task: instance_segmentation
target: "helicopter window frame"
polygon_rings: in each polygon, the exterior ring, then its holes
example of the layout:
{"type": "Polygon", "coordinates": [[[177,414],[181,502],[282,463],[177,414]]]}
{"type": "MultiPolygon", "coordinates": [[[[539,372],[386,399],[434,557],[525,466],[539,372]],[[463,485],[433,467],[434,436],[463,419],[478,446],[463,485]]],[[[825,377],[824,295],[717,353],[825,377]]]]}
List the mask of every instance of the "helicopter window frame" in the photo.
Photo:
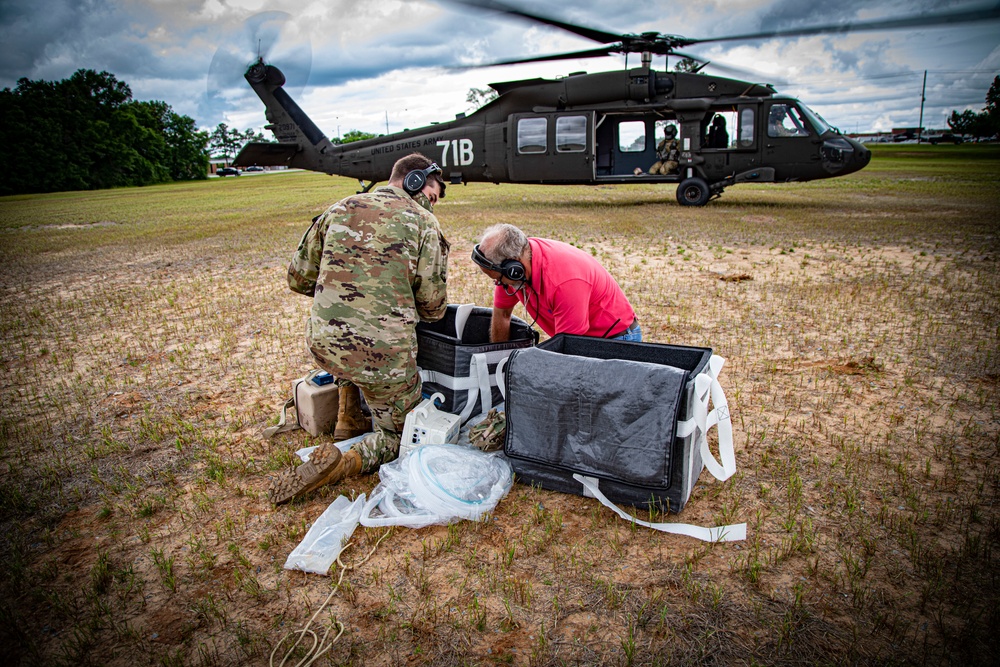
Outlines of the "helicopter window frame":
{"type": "Polygon", "coordinates": [[[745,149],[753,147],[755,142],[755,108],[751,106],[744,106],[739,109],[738,116],[739,120],[738,127],[738,134],[736,143],[736,147],[745,149]]]}
{"type": "Polygon", "coordinates": [[[585,152],[587,148],[588,122],[587,115],[567,115],[557,117],[555,128],[555,143],[557,153],[572,153],[585,152]]]}
{"type": "Polygon", "coordinates": [[[817,113],[806,105],[801,103],[797,105],[800,111],[813,126],[818,135],[822,135],[830,131],[834,131],[834,128],[817,113]]]}
{"type": "Polygon", "coordinates": [[[545,154],[548,150],[548,119],[543,117],[518,118],[517,127],[517,154],[545,154]],[[537,143],[538,138],[542,141],[537,143]]]}
{"type": "Polygon", "coordinates": [[[620,120],[617,125],[618,151],[621,153],[641,153],[646,151],[648,140],[648,131],[645,120],[620,120]],[[635,126],[643,128],[641,134],[637,133],[633,135],[625,135],[631,139],[631,143],[626,144],[623,142],[622,129],[625,126],[635,126]],[[639,144],[640,137],[643,141],[639,144]]]}

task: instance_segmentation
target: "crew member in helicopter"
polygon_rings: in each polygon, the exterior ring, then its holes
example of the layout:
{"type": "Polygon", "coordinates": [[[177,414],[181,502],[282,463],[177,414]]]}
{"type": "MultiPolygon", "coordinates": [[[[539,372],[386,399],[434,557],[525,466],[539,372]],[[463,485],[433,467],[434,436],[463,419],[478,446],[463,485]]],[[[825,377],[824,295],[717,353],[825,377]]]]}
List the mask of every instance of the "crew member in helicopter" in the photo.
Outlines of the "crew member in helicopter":
{"type": "Polygon", "coordinates": [[[472,253],[472,259],[495,284],[493,311],[491,323],[491,341],[502,342],[509,339],[512,313],[517,303],[523,303],[528,314],[549,337],[563,333],[641,342],[642,334],[634,309],[613,277],[592,255],[566,243],[542,238],[528,238],[521,229],[511,224],[501,223],[487,228],[472,253]]]}
{"type": "Polygon", "coordinates": [[[807,136],[807,132],[797,125],[790,128],[784,123],[789,122],[794,122],[794,118],[789,114],[787,105],[782,104],[776,104],[771,107],[768,120],[768,136],[775,137],[784,137],[807,136]]]}
{"type": "Polygon", "coordinates": [[[729,143],[729,136],[727,131],[725,118],[722,115],[716,114],[708,131],[707,138],[707,147],[712,148],[727,148],[729,143]]]}
{"type": "Polygon", "coordinates": [[[679,156],[678,143],[676,139],[677,133],[677,127],[672,124],[668,124],[665,128],[665,138],[658,143],[656,151],[657,161],[650,168],[648,173],[652,175],[665,175],[676,173],[678,166],[678,160],[679,156]]]}

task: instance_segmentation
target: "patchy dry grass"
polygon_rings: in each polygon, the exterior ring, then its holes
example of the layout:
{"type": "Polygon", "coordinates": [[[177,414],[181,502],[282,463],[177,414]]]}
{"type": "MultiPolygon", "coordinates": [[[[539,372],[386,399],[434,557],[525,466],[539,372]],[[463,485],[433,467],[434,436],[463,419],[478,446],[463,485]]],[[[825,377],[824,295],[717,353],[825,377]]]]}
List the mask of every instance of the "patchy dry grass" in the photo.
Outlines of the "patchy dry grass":
{"type": "MultiPolygon", "coordinates": [[[[449,282],[452,301],[489,304],[491,288],[467,258],[481,229],[494,221],[516,222],[532,234],[567,240],[597,255],[617,277],[640,314],[647,341],[709,346],[729,360],[721,376],[733,410],[739,472],[724,484],[704,475],[681,519],[690,523],[749,522],[746,542],[711,545],[632,527],[588,499],[517,486],[486,521],[417,530],[359,530],[345,558],[358,560],[385,537],[370,559],[349,572],[313,626],[345,631],[318,665],[796,664],[991,664],[1000,644],[1000,391],[999,153],[995,147],[877,147],[873,165],[850,178],[799,185],[735,187],[704,209],[678,208],[670,190],[647,185],[612,187],[453,186],[437,212],[454,247],[449,282]]],[[[265,442],[260,436],[295,379],[311,367],[300,336],[308,302],[285,289],[284,267],[309,218],[356,187],[349,180],[292,173],[149,188],[0,199],[0,333],[2,337],[0,521],[0,652],[6,665],[265,665],[273,648],[316,613],[336,580],[281,569],[286,556],[333,497],[370,491],[377,479],[368,476],[275,510],[265,500],[266,479],[310,439],[299,431],[265,442]]]]}

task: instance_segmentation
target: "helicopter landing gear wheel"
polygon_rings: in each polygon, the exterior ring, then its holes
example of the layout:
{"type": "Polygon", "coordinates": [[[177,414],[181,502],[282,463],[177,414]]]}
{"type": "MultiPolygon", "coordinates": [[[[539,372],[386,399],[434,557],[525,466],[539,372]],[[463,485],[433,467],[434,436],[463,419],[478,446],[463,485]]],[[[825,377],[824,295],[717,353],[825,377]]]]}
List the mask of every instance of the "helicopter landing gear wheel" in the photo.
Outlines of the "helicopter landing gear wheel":
{"type": "Polygon", "coordinates": [[[677,189],[676,196],[679,204],[683,206],[704,206],[709,200],[711,195],[710,188],[706,181],[697,177],[694,177],[683,180],[679,185],[677,189]]]}

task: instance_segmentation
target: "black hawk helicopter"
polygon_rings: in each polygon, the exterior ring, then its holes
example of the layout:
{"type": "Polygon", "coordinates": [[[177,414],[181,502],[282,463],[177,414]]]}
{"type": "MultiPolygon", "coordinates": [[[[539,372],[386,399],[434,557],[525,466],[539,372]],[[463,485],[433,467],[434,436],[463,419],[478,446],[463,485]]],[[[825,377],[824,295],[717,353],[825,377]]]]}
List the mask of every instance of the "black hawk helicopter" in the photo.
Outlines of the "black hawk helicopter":
{"type": "Polygon", "coordinates": [[[460,114],[452,121],[341,145],[332,143],[284,90],[285,77],[279,69],[258,59],[244,75],[265,106],[268,125],[278,143],[248,143],[235,159],[235,166],[282,165],[359,179],[363,192],[388,177],[395,160],[417,151],[438,162],[451,183],[612,184],[643,182],[677,184],[676,197],[680,205],[701,206],[736,183],[805,181],[842,176],[860,170],[870,162],[871,152],[858,141],[845,136],[798,100],[779,94],[773,86],[701,73],[708,62],[678,50],[695,44],[871,30],[888,30],[997,19],[1000,15],[1000,3],[987,9],[695,39],[653,32],[621,35],[567,23],[490,0],[452,0],[463,4],[494,10],[562,29],[605,45],[591,50],[492,63],[499,65],[639,53],[641,66],[617,71],[572,74],[558,79],[531,79],[490,84],[499,96],[470,115],[460,114]],[[658,71],[651,67],[653,55],[681,57],[698,64],[691,71],[658,71]],[[670,132],[677,143],[660,141],[670,132]]]}

